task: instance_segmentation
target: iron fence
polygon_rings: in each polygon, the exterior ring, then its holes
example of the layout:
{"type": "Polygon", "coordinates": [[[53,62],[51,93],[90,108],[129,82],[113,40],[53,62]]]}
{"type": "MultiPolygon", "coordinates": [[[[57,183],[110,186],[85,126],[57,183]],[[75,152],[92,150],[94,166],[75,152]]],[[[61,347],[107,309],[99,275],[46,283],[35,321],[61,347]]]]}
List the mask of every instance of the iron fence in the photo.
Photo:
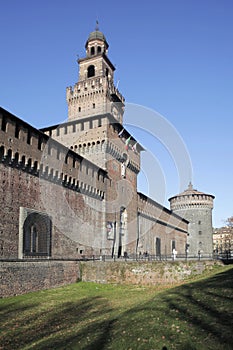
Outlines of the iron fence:
{"type": "Polygon", "coordinates": [[[227,264],[233,263],[233,257],[228,254],[203,254],[199,253],[194,255],[184,254],[178,254],[174,255],[174,254],[161,255],[141,254],[124,254],[124,256],[110,255],[82,255],[76,258],[55,258],[48,256],[25,256],[21,259],[15,258],[0,258],[0,261],[16,262],[17,261],[46,261],[44,260],[53,261],[91,261],[114,262],[137,262],[141,263],[146,262],[156,262],[168,261],[172,262],[177,261],[190,261],[195,260],[193,261],[210,260],[220,260],[227,264]]]}

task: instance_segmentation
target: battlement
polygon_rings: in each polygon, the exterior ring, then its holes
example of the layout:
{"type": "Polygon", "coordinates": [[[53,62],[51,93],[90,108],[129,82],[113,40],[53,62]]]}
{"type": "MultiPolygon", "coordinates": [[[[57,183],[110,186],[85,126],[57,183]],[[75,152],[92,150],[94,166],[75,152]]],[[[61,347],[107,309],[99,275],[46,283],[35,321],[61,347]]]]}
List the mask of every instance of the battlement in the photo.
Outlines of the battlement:
{"type": "Polygon", "coordinates": [[[171,228],[179,228],[180,230],[184,230],[186,233],[186,226],[188,222],[188,221],[157,202],[143,194],[139,192],[138,193],[138,213],[143,216],[158,223],[163,224],[171,228]]]}
{"type": "Polygon", "coordinates": [[[95,78],[91,78],[84,80],[86,81],[81,81],[75,84],[73,88],[70,86],[66,88],[66,98],[68,103],[72,98],[76,98],[77,99],[83,97],[90,96],[93,94],[97,93],[101,93],[108,88],[111,95],[116,96],[116,102],[120,102],[124,104],[125,100],[123,96],[115,86],[114,83],[108,80],[107,77],[97,77],[95,78]]]}
{"type": "Polygon", "coordinates": [[[103,92],[103,89],[106,88],[106,78],[104,77],[94,77],[96,78],[91,78],[84,80],[86,81],[81,81],[75,84],[73,88],[70,86],[66,88],[66,97],[68,103],[72,98],[77,98],[84,97],[90,95],[90,91],[91,89],[93,93],[99,93],[103,92]]]}
{"type": "Polygon", "coordinates": [[[74,152],[55,140],[44,134],[0,107],[0,161],[9,166],[18,168],[33,175],[65,186],[83,193],[103,199],[105,191],[105,184],[107,180],[107,173],[86,159],[74,152]]]}
{"type": "Polygon", "coordinates": [[[200,208],[206,208],[213,209],[213,202],[214,196],[202,193],[197,193],[199,194],[195,194],[179,195],[170,199],[169,198],[171,209],[172,210],[184,209],[193,208],[191,209],[200,208]]]}

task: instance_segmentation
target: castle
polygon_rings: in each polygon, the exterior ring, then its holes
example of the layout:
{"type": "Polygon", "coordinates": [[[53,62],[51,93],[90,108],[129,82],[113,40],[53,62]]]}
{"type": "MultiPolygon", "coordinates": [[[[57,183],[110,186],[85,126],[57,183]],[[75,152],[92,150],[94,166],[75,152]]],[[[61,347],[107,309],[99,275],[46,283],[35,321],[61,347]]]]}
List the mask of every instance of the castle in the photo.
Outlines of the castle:
{"type": "Polygon", "coordinates": [[[100,255],[108,255],[118,257],[128,254],[137,255],[144,252],[158,256],[171,254],[174,248],[178,254],[185,254],[188,248],[195,255],[199,249],[204,253],[212,254],[212,209],[214,196],[190,192],[170,198],[171,210],[165,207],[143,194],[137,191],[137,177],[140,170],[140,158],[143,147],[123,126],[123,119],[125,100],[114,84],[114,66],[108,58],[108,44],[104,34],[97,29],[90,34],[86,43],[86,57],[79,59],[79,78],[74,87],[67,87],[66,94],[68,109],[68,121],[39,130],[0,107],[0,175],[1,179],[0,212],[0,257],[4,259],[63,258],[76,259],[83,256],[100,255]],[[191,215],[186,215],[188,208],[191,215]],[[194,223],[197,219],[199,224],[194,223]]]}

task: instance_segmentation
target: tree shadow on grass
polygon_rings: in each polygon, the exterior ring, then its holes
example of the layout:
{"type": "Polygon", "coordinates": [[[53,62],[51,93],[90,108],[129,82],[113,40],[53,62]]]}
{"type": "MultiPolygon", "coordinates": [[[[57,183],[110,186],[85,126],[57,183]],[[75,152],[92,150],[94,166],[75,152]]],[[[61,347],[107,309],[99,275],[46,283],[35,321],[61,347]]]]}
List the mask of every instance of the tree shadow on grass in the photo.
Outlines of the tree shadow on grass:
{"type": "Polygon", "coordinates": [[[161,349],[166,346],[168,350],[172,349],[187,350],[232,350],[233,338],[232,332],[233,324],[233,273],[233,269],[224,272],[215,275],[215,276],[196,282],[169,289],[155,296],[150,302],[131,309],[121,317],[121,323],[122,329],[128,329],[125,335],[126,343],[130,344],[130,339],[139,339],[140,343],[131,347],[134,349],[161,349]]]}
{"type": "MultiPolygon", "coordinates": [[[[62,303],[58,309],[37,313],[37,318],[30,318],[18,319],[17,325],[18,331],[14,327],[14,338],[7,335],[1,337],[1,343],[4,350],[21,349],[27,348],[38,349],[93,349],[100,349],[104,348],[104,344],[114,321],[113,319],[108,320],[108,314],[112,311],[103,299],[99,297],[83,299],[75,302],[68,302],[62,303]]],[[[25,306],[21,309],[19,306],[15,308],[15,312],[19,313],[23,311],[32,309],[36,306],[29,304],[25,310],[25,306]]],[[[6,308],[3,312],[7,312],[6,308]]]]}
{"type": "Polygon", "coordinates": [[[16,312],[15,323],[8,322],[9,326],[16,327],[11,334],[5,331],[2,336],[1,345],[4,350],[21,349],[47,350],[51,349],[62,350],[101,350],[108,349],[159,350],[163,348],[183,350],[232,350],[233,339],[232,332],[232,323],[233,317],[232,310],[233,268],[209,278],[168,289],[160,293],[156,293],[150,301],[119,312],[117,317],[114,308],[109,306],[108,298],[99,296],[67,301],[65,291],[63,301],[59,303],[54,302],[54,309],[50,306],[49,310],[37,308],[37,303],[11,303],[1,310],[4,317],[13,317],[16,312]]]}
{"type": "Polygon", "coordinates": [[[96,349],[103,349],[107,339],[108,339],[109,333],[115,321],[109,315],[112,310],[106,303],[106,301],[98,297],[86,299],[80,303],[67,303],[62,311],[54,312],[48,320],[48,326],[52,323],[54,324],[53,329],[50,331],[57,333],[56,339],[44,339],[36,349],[58,349],[56,350],[81,349],[89,350],[96,349]],[[61,333],[57,331],[60,327],[62,327],[61,333]]]}

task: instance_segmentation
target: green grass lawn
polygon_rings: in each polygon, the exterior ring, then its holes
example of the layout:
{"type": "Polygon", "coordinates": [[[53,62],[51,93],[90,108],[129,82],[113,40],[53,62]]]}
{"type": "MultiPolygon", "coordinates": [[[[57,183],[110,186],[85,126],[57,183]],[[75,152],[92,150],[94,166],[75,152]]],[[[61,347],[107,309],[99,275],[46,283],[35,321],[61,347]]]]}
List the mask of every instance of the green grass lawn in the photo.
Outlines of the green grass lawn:
{"type": "Polygon", "coordinates": [[[176,286],[158,287],[151,287],[108,285],[82,282],[63,287],[0,300],[0,312],[1,322],[0,350],[37,349],[70,349],[101,350],[105,349],[126,350],[152,349],[157,350],[173,349],[190,350],[198,349],[225,350],[233,350],[233,297],[232,293],[233,283],[233,266],[218,267],[206,275],[176,286]]]}

